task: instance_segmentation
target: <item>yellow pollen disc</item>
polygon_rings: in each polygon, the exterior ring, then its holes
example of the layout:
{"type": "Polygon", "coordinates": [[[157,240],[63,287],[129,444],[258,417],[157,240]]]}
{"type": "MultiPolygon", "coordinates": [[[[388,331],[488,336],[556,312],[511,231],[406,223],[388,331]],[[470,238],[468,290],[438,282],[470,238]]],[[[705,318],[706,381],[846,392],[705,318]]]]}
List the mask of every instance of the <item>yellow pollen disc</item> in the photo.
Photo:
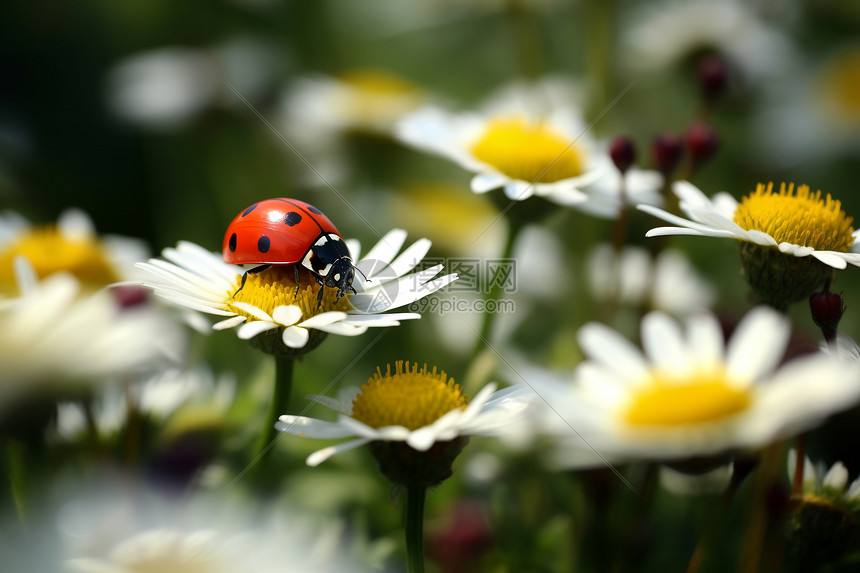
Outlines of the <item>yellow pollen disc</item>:
{"type": "MultiPolygon", "coordinates": [[[[247,317],[249,321],[258,320],[246,312],[234,306],[233,302],[242,302],[257,307],[271,316],[276,307],[286,305],[298,305],[302,311],[302,320],[329,311],[347,311],[351,309],[349,302],[350,293],[346,293],[339,301],[335,302],[337,289],[319,285],[306,269],[300,267],[300,287],[297,294],[294,265],[273,265],[260,273],[247,273],[245,284],[237,294],[234,289],[228,292],[226,301],[229,309],[239,315],[247,317]],[[324,288],[322,304],[318,306],[318,293],[320,288],[324,288]]],[[[238,280],[235,289],[239,288],[238,280]]]]}
{"type": "Polygon", "coordinates": [[[749,407],[752,398],[747,390],[736,388],[727,384],[723,375],[718,372],[690,382],[667,381],[658,379],[638,390],[624,414],[624,421],[630,425],[659,427],[702,424],[719,421],[741,413],[749,407]]]}
{"type": "Polygon", "coordinates": [[[341,80],[348,85],[370,96],[376,95],[386,97],[413,96],[419,93],[419,88],[413,84],[395,75],[379,70],[355,70],[342,75],[341,80]]]}
{"type": "Polygon", "coordinates": [[[832,198],[829,193],[823,199],[820,190],[812,193],[807,185],[798,186],[795,191],[793,183],[781,185],[778,193],[773,192],[773,183],[759,184],[754,192],[743,198],[734,215],[734,222],[746,230],[758,230],[767,233],[778,242],[784,242],[825,251],[848,252],[854,241],[852,224],[853,218],[847,216],[841,207],[841,202],[832,198]]]}
{"type": "Polygon", "coordinates": [[[830,112],[834,114],[839,121],[860,122],[860,48],[854,48],[834,57],[822,71],[819,84],[819,93],[828,106],[830,112]]]}
{"type": "Polygon", "coordinates": [[[467,407],[468,399],[453,379],[449,379],[444,371],[438,372],[435,366],[429,373],[426,364],[419,370],[417,364],[400,361],[396,361],[394,374],[388,364],[384,376],[380,369],[361,387],[361,391],[353,402],[352,417],[374,428],[398,425],[414,430],[431,424],[450,411],[467,407]]]}
{"type": "Polygon", "coordinates": [[[470,151],[479,160],[492,166],[505,175],[514,179],[530,182],[550,183],[582,175],[584,168],[583,151],[563,135],[541,123],[531,124],[520,118],[493,119],[487,126],[483,134],[472,146],[470,151]]]}
{"type": "Polygon", "coordinates": [[[33,227],[10,243],[4,250],[0,251],[0,292],[9,294],[17,292],[13,262],[17,256],[23,256],[28,259],[40,279],[61,271],[73,274],[82,284],[96,290],[120,279],[109,260],[105,248],[95,238],[85,237],[71,239],[62,235],[56,226],[33,227]]]}

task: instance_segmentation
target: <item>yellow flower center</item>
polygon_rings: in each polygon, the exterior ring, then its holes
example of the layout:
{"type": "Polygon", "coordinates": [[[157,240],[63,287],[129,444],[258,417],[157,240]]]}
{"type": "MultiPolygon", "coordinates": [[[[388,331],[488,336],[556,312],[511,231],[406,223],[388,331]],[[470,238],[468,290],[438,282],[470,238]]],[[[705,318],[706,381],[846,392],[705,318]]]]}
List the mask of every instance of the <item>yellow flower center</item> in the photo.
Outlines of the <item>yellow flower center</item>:
{"type": "Polygon", "coordinates": [[[82,284],[93,289],[97,289],[119,280],[119,276],[109,261],[108,255],[103,245],[94,237],[65,237],[55,225],[32,228],[11,242],[4,250],[0,251],[0,293],[13,294],[17,292],[13,263],[16,257],[23,256],[29,261],[40,279],[61,271],[74,275],[82,284]]]}
{"type": "MultiPolygon", "coordinates": [[[[294,265],[272,265],[262,272],[246,274],[245,285],[237,292],[231,289],[226,296],[228,309],[239,315],[247,317],[250,322],[258,319],[232,304],[236,302],[242,302],[258,308],[271,316],[275,308],[279,306],[298,305],[302,311],[302,320],[329,311],[347,311],[351,308],[349,301],[350,293],[346,293],[339,301],[335,302],[337,289],[319,285],[314,278],[305,268],[301,267],[299,277],[300,289],[296,288],[294,265]],[[321,288],[324,288],[322,303],[318,305],[318,293],[321,288]]],[[[239,288],[238,275],[235,289],[239,288]]]]}
{"type": "Polygon", "coordinates": [[[819,95],[827,105],[830,112],[835,115],[835,119],[843,121],[860,122],[860,48],[854,48],[835,57],[826,65],[822,71],[819,85],[819,95]]]}
{"type": "Polygon", "coordinates": [[[402,96],[410,97],[418,94],[420,90],[417,86],[395,75],[379,70],[355,70],[342,75],[341,80],[348,85],[369,96],[397,97],[402,96]]]}
{"type": "Polygon", "coordinates": [[[431,424],[450,411],[465,408],[468,403],[468,397],[463,394],[461,388],[442,371],[437,373],[436,366],[429,373],[426,364],[419,370],[417,365],[398,360],[395,364],[395,371],[392,375],[390,363],[386,368],[386,374],[382,374],[380,368],[361,388],[361,393],[354,399],[352,417],[372,427],[377,428],[398,425],[414,430],[431,424]]]}
{"type": "Polygon", "coordinates": [[[584,152],[567,138],[543,123],[531,124],[520,118],[492,119],[481,136],[471,147],[471,153],[479,160],[495,168],[500,172],[514,179],[530,182],[550,183],[578,176],[584,172],[584,152]]]}
{"type": "Polygon", "coordinates": [[[852,224],[853,218],[847,216],[841,207],[841,202],[832,198],[829,193],[822,199],[820,190],[812,193],[807,185],[801,185],[795,190],[793,183],[787,185],[781,184],[778,194],[773,192],[773,183],[765,185],[758,184],[756,191],[743,198],[734,215],[734,222],[746,230],[758,230],[767,233],[778,242],[784,242],[826,251],[848,252],[854,241],[852,224]]]}
{"type": "Polygon", "coordinates": [[[341,98],[338,104],[340,113],[351,120],[354,128],[366,128],[372,131],[389,126],[404,114],[417,108],[422,102],[422,95],[419,87],[387,72],[376,70],[357,70],[341,76],[341,81],[352,89],[349,95],[341,98]]]}
{"type": "Polygon", "coordinates": [[[632,401],[624,413],[624,421],[630,425],[660,427],[702,424],[726,419],[738,414],[747,409],[751,402],[751,396],[747,390],[734,387],[728,384],[723,373],[711,373],[689,382],[657,378],[647,385],[637,391],[632,401]]]}

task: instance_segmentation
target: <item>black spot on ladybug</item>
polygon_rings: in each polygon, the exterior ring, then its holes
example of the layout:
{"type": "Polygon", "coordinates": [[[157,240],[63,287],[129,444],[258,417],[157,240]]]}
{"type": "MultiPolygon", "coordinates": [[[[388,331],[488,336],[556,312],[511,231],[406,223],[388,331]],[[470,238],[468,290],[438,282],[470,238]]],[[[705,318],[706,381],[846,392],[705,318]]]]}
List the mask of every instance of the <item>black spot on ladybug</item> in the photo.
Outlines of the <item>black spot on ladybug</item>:
{"type": "Polygon", "coordinates": [[[242,217],[244,217],[251,213],[258,205],[258,203],[256,203],[248,208],[242,213],[242,217]]]}
{"type": "Polygon", "coordinates": [[[231,252],[235,252],[237,247],[237,235],[238,234],[234,233],[230,236],[229,243],[228,245],[231,252]]]}
{"type": "Polygon", "coordinates": [[[308,210],[313,213],[316,214],[322,215],[322,211],[321,211],[317,208],[311,205],[308,205],[308,210]]]}
{"type": "Polygon", "coordinates": [[[267,236],[263,235],[258,239],[258,243],[257,247],[260,252],[263,253],[267,252],[269,249],[271,244],[270,240],[267,236]]]}
{"type": "Polygon", "coordinates": [[[302,220],[302,216],[296,212],[288,212],[284,219],[285,224],[291,227],[296,225],[302,220]]]}

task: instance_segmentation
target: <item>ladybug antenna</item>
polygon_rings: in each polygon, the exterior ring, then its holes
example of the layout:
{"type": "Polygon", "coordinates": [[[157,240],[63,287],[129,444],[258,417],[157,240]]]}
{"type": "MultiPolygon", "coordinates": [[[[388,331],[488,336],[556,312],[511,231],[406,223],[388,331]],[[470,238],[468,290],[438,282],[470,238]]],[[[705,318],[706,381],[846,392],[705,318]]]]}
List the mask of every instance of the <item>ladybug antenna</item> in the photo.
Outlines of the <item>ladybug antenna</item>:
{"type": "Polygon", "coordinates": [[[363,278],[365,282],[369,282],[369,280],[367,277],[361,270],[358,266],[354,265],[353,264],[353,269],[360,274],[363,278]]]}

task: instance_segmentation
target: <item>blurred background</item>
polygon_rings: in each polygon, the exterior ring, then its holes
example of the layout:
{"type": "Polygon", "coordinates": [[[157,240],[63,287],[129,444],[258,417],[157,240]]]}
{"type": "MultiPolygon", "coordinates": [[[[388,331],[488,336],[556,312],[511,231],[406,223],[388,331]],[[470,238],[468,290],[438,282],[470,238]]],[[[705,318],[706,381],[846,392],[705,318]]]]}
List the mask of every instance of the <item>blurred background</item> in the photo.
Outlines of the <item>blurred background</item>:
{"type": "MultiPolygon", "coordinates": [[[[410,242],[426,236],[435,242],[430,257],[486,257],[500,253],[506,229],[502,194],[474,195],[469,189],[470,174],[445,159],[406,147],[390,135],[397,117],[425,102],[468,111],[511,81],[561,77],[578,86],[591,133],[602,140],[627,135],[636,145],[638,166],[653,169],[652,142],[660,134],[683,134],[695,120],[706,122],[720,138],[717,153],[692,174],[692,181],[709,196],[723,190],[739,198],[766,181],[804,183],[840,199],[847,214],[860,213],[857,187],[860,146],[860,4],[852,0],[663,1],[541,0],[315,0],[222,0],[200,3],[82,0],[72,4],[43,2],[7,3],[0,8],[0,209],[17,211],[35,223],[52,223],[69,206],[89,214],[99,233],[143,238],[154,255],[184,239],[218,252],[227,224],[240,210],[265,197],[294,197],[313,203],[367,250],[389,228],[406,228],[410,242]],[[334,81],[406,97],[355,102],[331,92],[334,81]],[[716,58],[725,77],[717,95],[708,95],[706,58],[716,58]]],[[[537,223],[544,234],[517,256],[522,294],[518,314],[495,340],[511,355],[568,370],[579,361],[574,334],[585,321],[599,318],[588,282],[588,253],[611,236],[612,222],[555,205],[537,223]],[[527,267],[533,257],[549,263],[527,267]]],[[[569,511],[553,511],[551,500],[568,477],[554,473],[547,488],[532,476],[529,455],[498,452],[489,443],[459,461],[465,469],[430,495],[428,517],[444,525],[471,498],[493,508],[496,537],[485,570],[555,571],[566,565],[590,537],[581,534],[575,547],[566,543],[573,530],[569,511]],[[515,528],[497,525],[514,516],[521,524],[515,528]]],[[[337,379],[337,386],[362,384],[377,366],[403,358],[438,366],[469,387],[469,380],[518,381],[502,363],[472,363],[473,340],[458,338],[456,325],[436,315],[406,322],[361,354],[377,335],[331,337],[297,365],[294,404],[337,379]]],[[[399,570],[385,543],[399,543],[399,511],[369,460],[358,450],[309,471],[301,462],[317,445],[286,437],[277,443],[276,469],[290,474],[288,498],[319,512],[348,516],[354,531],[377,544],[366,551],[384,568],[399,570]]],[[[197,453],[217,439],[256,434],[273,368],[267,358],[228,332],[193,334],[189,364],[206,364],[216,376],[231,375],[247,401],[202,426],[201,441],[184,444],[197,453]]],[[[713,308],[731,322],[749,309],[749,296],[732,242],[674,236],[668,243],[683,250],[698,273],[714,286],[713,308]]],[[[836,420],[811,447],[830,462],[843,459],[854,476],[860,469],[855,441],[836,420]]],[[[843,292],[848,309],[840,329],[850,336],[860,336],[860,271],[849,266],[832,287],[843,292]]],[[[682,521],[695,512],[669,496],[658,506],[668,533],[691,543],[682,521]]],[[[800,346],[815,347],[819,335],[803,302],[791,308],[800,346]]],[[[607,489],[607,475],[587,474],[577,496],[562,495],[573,512],[585,503],[581,492],[607,489]]],[[[152,464],[174,451],[176,434],[152,427],[152,464]]],[[[653,217],[630,213],[628,242],[645,246],[644,232],[656,225],[653,217]]],[[[664,543],[649,554],[650,563],[684,564],[689,554],[664,543]]],[[[611,504],[636,505],[629,495],[607,492],[605,521],[617,519],[611,504]]],[[[174,421],[177,433],[193,421],[174,421]]],[[[480,534],[474,551],[486,551],[480,534]]],[[[315,405],[311,415],[331,415],[315,405]]],[[[612,540],[595,540],[608,551],[612,540]]],[[[58,466],[76,459],[73,451],[58,466]]]]}

